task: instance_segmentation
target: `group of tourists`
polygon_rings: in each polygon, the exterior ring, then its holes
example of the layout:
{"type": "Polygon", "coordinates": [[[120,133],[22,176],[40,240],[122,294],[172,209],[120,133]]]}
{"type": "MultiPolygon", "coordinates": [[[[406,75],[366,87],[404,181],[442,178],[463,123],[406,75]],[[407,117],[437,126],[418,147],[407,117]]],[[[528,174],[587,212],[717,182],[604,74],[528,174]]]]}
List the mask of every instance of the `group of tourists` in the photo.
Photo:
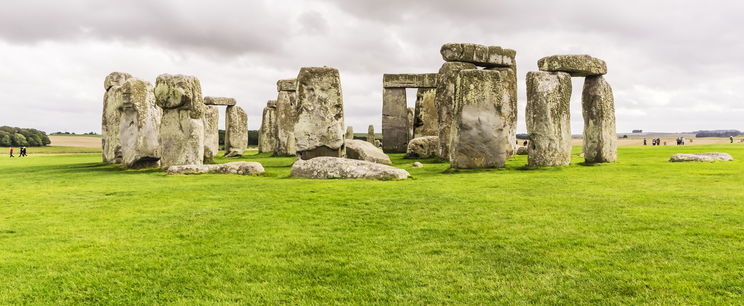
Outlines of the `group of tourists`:
{"type": "MultiPolygon", "coordinates": [[[[27,148],[24,146],[19,148],[19,157],[23,157],[27,156],[27,148]]],[[[12,146],[10,149],[10,158],[16,157],[14,155],[14,149],[12,146]]]]}

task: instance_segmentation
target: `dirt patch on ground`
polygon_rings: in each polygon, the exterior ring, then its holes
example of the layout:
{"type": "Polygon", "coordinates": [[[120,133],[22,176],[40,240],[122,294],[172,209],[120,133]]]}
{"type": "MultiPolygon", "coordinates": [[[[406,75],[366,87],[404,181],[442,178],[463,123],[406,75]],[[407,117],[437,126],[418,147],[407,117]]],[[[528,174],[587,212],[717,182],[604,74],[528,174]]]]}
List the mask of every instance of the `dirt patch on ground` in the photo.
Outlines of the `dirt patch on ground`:
{"type": "Polygon", "coordinates": [[[49,136],[52,146],[82,147],[97,148],[101,147],[101,137],[77,136],[49,136]]]}

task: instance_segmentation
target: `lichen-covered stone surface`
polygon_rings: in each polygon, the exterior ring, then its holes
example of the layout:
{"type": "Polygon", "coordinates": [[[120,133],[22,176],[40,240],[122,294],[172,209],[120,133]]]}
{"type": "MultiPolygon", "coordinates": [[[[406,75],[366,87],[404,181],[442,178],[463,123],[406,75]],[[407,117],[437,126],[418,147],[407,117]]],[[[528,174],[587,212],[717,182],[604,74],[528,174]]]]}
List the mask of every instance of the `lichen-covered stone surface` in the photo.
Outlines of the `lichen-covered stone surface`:
{"type": "Polygon", "coordinates": [[[203,163],[204,153],[204,127],[203,116],[205,107],[199,80],[191,76],[163,74],[157,77],[155,92],[156,102],[163,110],[163,116],[160,124],[161,168],[165,169],[174,165],[199,165],[203,163]]]}
{"type": "Polygon", "coordinates": [[[439,151],[439,136],[424,136],[422,137],[418,137],[413,139],[408,143],[406,155],[407,158],[425,158],[436,157],[439,151]]]}
{"type": "Polygon", "coordinates": [[[528,165],[533,166],[558,166],[569,165],[571,160],[570,101],[572,90],[571,76],[567,73],[559,72],[527,72],[527,92],[526,123],[530,141],[528,147],[528,165]]]}
{"type": "Polygon", "coordinates": [[[400,153],[405,152],[406,145],[408,140],[408,112],[406,102],[406,92],[405,88],[384,88],[383,93],[382,128],[383,150],[387,153],[400,153]]]}
{"type": "Polygon", "coordinates": [[[471,63],[481,67],[485,67],[489,68],[496,67],[515,67],[516,63],[515,61],[516,51],[511,49],[505,49],[498,46],[489,46],[467,43],[448,43],[441,47],[440,52],[444,60],[450,62],[462,62],[471,63]]]}
{"type": "Polygon", "coordinates": [[[120,72],[114,72],[105,77],[104,86],[106,90],[103,101],[102,126],[102,161],[105,163],[122,163],[122,158],[120,136],[119,130],[121,114],[120,107],[124,100],[123,96],[124,94],[120,88],[128,79],[133,77],[129,74],[120,72]]]}
{"type": "Polygon", "coordinates": [[[106,76],[106,77],[104,81],[104,88],[107,92],[111,87],[116,86],[121,86],[127,79],[132,78],[132,75],[128,74],[129,73],[117,72],[113,72],[106,76]]]}
{"type": "Polygon", "coordinates": [[[463,70],[459,72],[457,102],[454,113],[451,136],[451,144],[450,163],[452,168],[485,168],[504,167],[507,158],[512,157],[514,147],[511,138],[514,133],[517,111],[515,106],[517,102],[512,90],[513,84],[516,80],[510,68],[502,70],[463,70]]]}
{"type": "Polygon", "coordinates": [[[439,71],[439,78],[435,98],[438,115],[438,134],[440,141],[439,152],[438,156],[443,159],[449,160],[450,154],[449,149],[453,115],[456,97],[456,84],[459,72],[462,70],[478,68],[474,64],[457,62],[446,62],[441,67],[439,71]]]}
{"type": "Polygon", "coordinates": [[[285,91],[289,91],[293,92],[297,90],[297,79],[284,79],[286,80],[281,80],[277,81],[277,90],[278,92],[285,91]]]}
{"type": "Polygon", "coordinates": [[[162,110],[156,105],[153,84],[134,78],[129,78],[120,88],[123,94],[120,108],[121,114],[119,128],[121,145],[122,163],[125,168],[136,169],[159,167],[161,154],[159,139],[159,132],[162,114],[162,110]]]}
{"type": "Polygon", "coordinates": [[[675,154],[670,158],[669,162],[703,162],[726,161],[731,161],[734,159],[729,153],[711,152],[709,153],[697,153],[679,154],[675,154]]]}
{"type": "Polygon", "coordinates": [[[406,144],[407,146],[407,142],[414,138],[414,130],[415,112],[415,108],[411,107],[410,107],[408,108],[407,109],[407,131],[408,131],[406,140],[406,144]]]}
{"type": "Polygon", "coordinates": [[[518,146],[516,150],[516,155],[527,155],[529,154],[529,150],[528,147],[522,146],[518,146]]]}
{"type": "Polygon", "coordinates": [[[248,142],[248,118],[246,112],[241,107],[235,106],[229,106],[226,111],[225,144],[225,157],[235,157],[242,156],[243,152],[246,150],[248,142]]]}
{"type": "Polygon", "coordinates": [[[383,74],[383,88],[436,88],[438,79],[437,73],[429,73],[425,74],[383,74]]]}
{"type": "Polygon", "coordinates": [[[538,67],[541,71],[558,72],[565,72],[570,74],[574,77],[583,77],[588,76],[603,75],[607,73],[607,67],[604,61],[593,57],[589,55],[555,55],[542,58],[538,62],[538,67]]]}
{"type": "Polygon", "coordinates": [[[339,73],[337,69],[326,67],[306,67],[301,69],[297,78],[298,82],[297,100],[298,104],[298,118],[294,131],[298,154],[303,159],[308,159],[319,156],[332,156],[339,157],[344,156],[344,115],[343,100],[339,73]]]}
{"type": "Polygon", "coordinates": [[[381,149],[366,141],[360,140],[349,139],[345,140],[346,152],[346,157],[350,159],[363,160],[377,163],[386,164],[392,164],[390,159],[381,149]]]}
{"type": "Polygon", "coordinates": [[[413,127],[414,130],[412,138],[427,136],[438,136],[438,116],[436,106],[436,88],[422,88],[417,91],[417,99],[415,103],[415,115],[413,127]]]}
{"type": "Polygon", "coordinates": [[[207,105],[229,106],[233,106],[236,105],[236,101],[234,98],[222,97],[204,97],[204,104],[207,105]]]}
{"type": "Polygon", "coordinates": [[[368,128],[367,137],[367,141],[374,144],[375,142],[375,132],[374,127],[373,125],[369,125],[368,128]]]}
{"type": "Polygon", "coordinates": [[[219,109],[215,106],[206,106],[204,114],[204,127],[205,131],[204,138],[204,163],[212,162],[219,150],[219,109]]]}
{"type": "Polygon", "coordinates": [[[276,142],[274,146],[274,156],[287,156],[294,155],[297,151],[290,151],[288,145],[289,136],[290,134],[294,135],[294,129],[297,119],[297,112],[296,93],[292,91],[279,91],[276,105],[275,118],[276,121],[275,126],[276,127],[275,136],[276,142]]]}
{"type": "Polygon", "coordinates": [[[346,128],[345,139],[353,139],[354,137],[353,127],[351,126],[349,126],[346,128]]]}
{"type": "Polygon", "coordinates": [[[222,164],[198,165],[182,165],[172,166],[167,169],[167,175],[184,174],[232,174],[256,176],[262,175],[265,171],[264,167],[259,162],[248,162],[242,161],[240,162],[233,162],[222,164]]]}
{"type": "Polygon", "coordinates": [[[262,120],[259,132],[259,140],[258,149],[259,153],[274,152],[276,144],[276,105],[277,105],[276,101],[268,101],[267,106],[263,109],[262,116],[262,120]]]}
{"type": "Polygon", "coordinates": [[[382,164],[366,161],[333,157],[318,157],[308,160],[299,159],[292,165],[291,172],[291,176],[294,177],[314,179],[363,179],[394,180],[405,179],[409,177],[409,173],[405,170],[382,164]]]}
{"type": "Polygon", "coordinates": [[[582,95],[582,106],[584,122],[583,147],[583,151],[585,155],[585,162],[590,163],[599,163],[612,162],[616,161],[617,149],[616,121],[615,114],[614,99],[612,89],[603,76],[590,76],[585,79],[582,95]]]}

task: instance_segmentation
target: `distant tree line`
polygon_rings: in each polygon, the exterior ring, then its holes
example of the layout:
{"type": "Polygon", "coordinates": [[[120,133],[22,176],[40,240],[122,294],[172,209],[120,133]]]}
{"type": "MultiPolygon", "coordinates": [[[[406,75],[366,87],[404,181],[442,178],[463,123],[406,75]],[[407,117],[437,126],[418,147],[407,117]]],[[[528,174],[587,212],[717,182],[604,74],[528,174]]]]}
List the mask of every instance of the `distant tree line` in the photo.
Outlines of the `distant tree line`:
{"type": "Polygon", "coordinates": [[[15,146],[23,146],[36,147],[49,145],[51,142],[45,132],[34,129],[29,129],[5,126],[1,126],[0,129],[0,146],[6,147],[15,146]]]}
{"type": "Polygon", "coordinates": [[[98,135],[98,134],[94,132],[90,132],[81,134],[77,134],[73,132],[56,132],[49,134],[53,136],[58,135],[98,135]]]}
{"type": "Polygon", "coordinates": [[[737,136],[741,135],[741,131],[737,130],[699,130],[701,131],[696,131],[694,132],[697,138],[698,137],[726,137],[737,136]]]}

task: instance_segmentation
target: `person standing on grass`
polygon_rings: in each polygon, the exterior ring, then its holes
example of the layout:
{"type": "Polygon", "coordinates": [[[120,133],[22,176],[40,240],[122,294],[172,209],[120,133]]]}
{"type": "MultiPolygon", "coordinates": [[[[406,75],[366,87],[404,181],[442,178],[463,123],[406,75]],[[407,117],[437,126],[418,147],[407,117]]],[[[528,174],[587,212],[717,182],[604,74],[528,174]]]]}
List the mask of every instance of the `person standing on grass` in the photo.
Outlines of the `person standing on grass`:
{"type": "Polygon", "coordinates": [[[645,138],[643,138],[643,145],[646,146],[647,144],[647,139],[645,138]]]}
{"type": "Polygon", "coordinates": [[[14,157],[13,152],[14,151],[13,147],[10,147],[10,158],[13,158],[14,157]]]}
{"type": "Polygon", "coordinates": [[[24,145],[24,147],[21,147],[20,152],[20,156],[22,157],[26,157],[27,155],[27,149],[24,145]]]}
{"type": "Polygon", "coordinates": [[[734,141],[733,136],[730,136],[730,143],[733,143],[734,141]]]}

